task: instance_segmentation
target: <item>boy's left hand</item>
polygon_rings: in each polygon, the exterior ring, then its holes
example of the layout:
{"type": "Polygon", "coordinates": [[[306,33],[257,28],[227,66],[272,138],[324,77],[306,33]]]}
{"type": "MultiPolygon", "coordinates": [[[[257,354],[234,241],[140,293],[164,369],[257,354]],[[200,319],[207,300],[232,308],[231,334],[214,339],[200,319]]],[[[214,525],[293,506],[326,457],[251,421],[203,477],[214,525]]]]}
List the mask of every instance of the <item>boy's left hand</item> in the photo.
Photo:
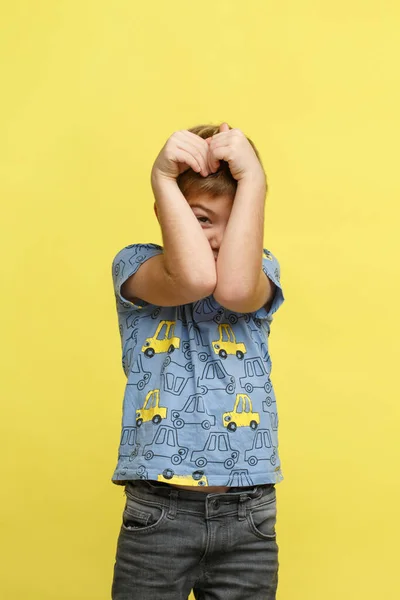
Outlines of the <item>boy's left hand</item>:
{"type": "Polygon", "coordinates": [[[230,129],[227,123],[220,124],[220,132],[211,137],[206,140],[209,145],[209,160],[211,171],[216,172],[220,165],[220,159],[228,162],[230,171],[233,177],[238,181],[248,178],[253,181],[258,178],[262,181],[265,180],[265,174],[261,165],[251,145],[242,131],[236,128],[230,129]]]}

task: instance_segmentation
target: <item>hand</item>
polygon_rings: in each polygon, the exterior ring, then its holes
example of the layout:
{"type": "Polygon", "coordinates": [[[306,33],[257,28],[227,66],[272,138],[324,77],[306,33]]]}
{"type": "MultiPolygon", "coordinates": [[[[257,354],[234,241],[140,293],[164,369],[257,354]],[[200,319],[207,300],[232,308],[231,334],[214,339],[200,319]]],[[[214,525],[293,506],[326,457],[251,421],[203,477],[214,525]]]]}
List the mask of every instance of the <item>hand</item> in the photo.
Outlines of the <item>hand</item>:
{"type": "Polygon", "coordinates": [[[253,181],[255,177],[260,177],[262,181],[266,177],[260,162],[251,145],[242,131],[238,129],[229,129],[227,122],[220,125],[220,132],[205,140],[209,147],[210,156],[209,163],[214,172],[219,168],[221,159],[228,163],[231,174],[238,181],[242,180],[250,176],[253,181]]]}
{"type": "Polygon", "coordinates": [[[160,152],[156,159],[152,169],[152,177],[157,176],[162,176],[171,179],[175,179],[182,173],[191,168],[205,177],[211,173],[216,171],[219,165],[214,169],[209,162],[210,157],[209,146],[206,140],[195,134],[186,130],[181,130],[172,134],[160,152]]]}

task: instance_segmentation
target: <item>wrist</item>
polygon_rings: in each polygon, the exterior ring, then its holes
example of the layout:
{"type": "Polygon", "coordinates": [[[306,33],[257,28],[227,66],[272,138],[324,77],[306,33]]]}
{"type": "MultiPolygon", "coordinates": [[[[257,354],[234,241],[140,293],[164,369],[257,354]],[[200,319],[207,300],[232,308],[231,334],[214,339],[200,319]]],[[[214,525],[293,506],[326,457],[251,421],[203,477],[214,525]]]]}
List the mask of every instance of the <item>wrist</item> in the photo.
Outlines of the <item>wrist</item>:
{"type": "Polygon", "coordinates": [[[157,188],[161,186],[166,186],[170,185],[177,186],[176,179],[175,177],[170,176],[166,175],[155,169],[153,169],[151,173],[151,184],[153,188],[155,187],[157,188]]]}
{"type": "Polygon", "coordinates": [[[251,171],[244,174],[242,178],[238,182],[238,186],[247,186],[251,185],[252,187],[256,187],[260,189],[266,189],[267,185],[266,178],[264,171],[259,171],[253,172],[251,171]]]}

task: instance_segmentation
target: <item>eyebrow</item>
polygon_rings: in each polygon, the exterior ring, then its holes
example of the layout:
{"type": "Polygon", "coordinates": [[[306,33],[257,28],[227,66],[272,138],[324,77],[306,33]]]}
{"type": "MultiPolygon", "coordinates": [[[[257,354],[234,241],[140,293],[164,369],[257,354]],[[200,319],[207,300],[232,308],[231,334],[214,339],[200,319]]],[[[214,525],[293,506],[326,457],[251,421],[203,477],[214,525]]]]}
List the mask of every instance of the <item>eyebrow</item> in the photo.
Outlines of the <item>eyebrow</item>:
{"type": "Polygon", "coordinates": [[[216,214],[214,211],[200,204],[193,204],[189,206],[192,208],[199,208],[215,216],[216,214]]]}

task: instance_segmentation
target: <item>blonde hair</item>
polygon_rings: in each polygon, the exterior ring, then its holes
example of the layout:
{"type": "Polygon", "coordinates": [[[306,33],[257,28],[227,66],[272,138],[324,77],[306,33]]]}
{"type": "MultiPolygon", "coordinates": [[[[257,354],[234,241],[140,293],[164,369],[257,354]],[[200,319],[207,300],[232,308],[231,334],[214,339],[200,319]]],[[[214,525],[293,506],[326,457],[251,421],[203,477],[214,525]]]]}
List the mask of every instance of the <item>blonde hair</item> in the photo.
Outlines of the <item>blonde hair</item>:
{"type": "MultiPolygon", "coordinates": [[[[187,200],[192,195],[206,194],[213,198],[220,196],[229,195],[232,199],[236,195],[237,182],[231,174],[229,167],[228,162],[221,160],[220,167],[216,173],[211,173],[206,177],[204,177],[190,168],[178,176],[176,181],[182,193],[187,200]]],[[[219,125],[206,125],[202,124],[193,127],[187,130],[196,134],[205,139],[219,133],[219,125]]],[[[246,136],[254,151],[263,169],[259,152],[250,138],[246,136]]]]}

